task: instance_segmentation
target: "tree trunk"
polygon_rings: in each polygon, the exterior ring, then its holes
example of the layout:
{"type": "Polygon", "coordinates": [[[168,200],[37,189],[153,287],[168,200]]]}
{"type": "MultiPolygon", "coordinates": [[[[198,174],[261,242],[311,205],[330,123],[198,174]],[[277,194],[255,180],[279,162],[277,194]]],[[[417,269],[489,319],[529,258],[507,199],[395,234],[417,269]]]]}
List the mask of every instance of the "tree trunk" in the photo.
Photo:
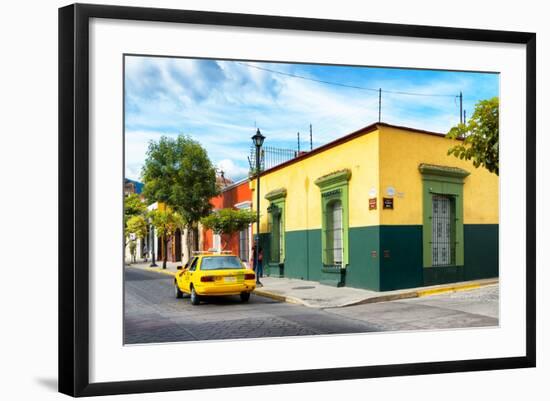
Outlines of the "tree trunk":
{"type": "Polygon", "coordinates": [[[192,232],[193,230],[193,243],[192,241],[194,251],[198,251],[199,249],[199,238],[198,227],[193,227],[192,232]]]}
{"type": "Polygon", "coordinates": [[[163,235],[163,264],[162,268],[165,269],[166,269],[167,265],[167,236],[165,235],[163,235]]]}
{"type": "Polygon", "coordinates": [[[192,227],[191,225],[187,225],[186,228],[187,233],[186,238],[186,244],[188,259],[188,263],[192,258],[193,257],[192,250],[192,240],[193,232],[192,227]]]}

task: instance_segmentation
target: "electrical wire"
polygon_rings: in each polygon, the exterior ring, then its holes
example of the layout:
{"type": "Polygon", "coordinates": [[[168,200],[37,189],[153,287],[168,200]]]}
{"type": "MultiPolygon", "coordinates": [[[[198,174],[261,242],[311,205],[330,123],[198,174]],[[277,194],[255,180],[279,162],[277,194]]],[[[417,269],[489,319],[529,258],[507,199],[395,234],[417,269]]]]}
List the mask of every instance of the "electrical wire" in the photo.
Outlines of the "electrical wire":
{"type": "Polygon", "coordinates": [[[252,68],[293,78],[301,79],[330,85],[355,89],[374,92],[380,92],[391,94],[414,96],[437,97],[452,97],[456,98],[458,95],[442,94],[421,93],[402,91],[395,91],[364,87],[360,86],[344,84],[338,82],[322,80],[291,73],[284,72],[263,67],[257,66],[252,64],[241,62],[237,62],[238,64],[252,68]]]}

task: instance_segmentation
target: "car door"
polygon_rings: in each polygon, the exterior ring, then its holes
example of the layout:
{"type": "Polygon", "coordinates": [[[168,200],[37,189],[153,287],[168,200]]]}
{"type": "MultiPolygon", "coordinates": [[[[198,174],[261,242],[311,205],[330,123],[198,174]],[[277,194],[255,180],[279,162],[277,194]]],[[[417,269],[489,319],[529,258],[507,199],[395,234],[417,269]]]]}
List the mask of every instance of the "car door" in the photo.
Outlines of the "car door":
{"type": "Polygon", "coordinates": [[[179,290],[183,290],[185,289],[184,284],[184,278],[185,274],[189,267],[192,260],[189,260],[182,268],[182,269],[177,272],[175,277],[179,288],[181,289],[179,290]]]}
{"type": "Polygon", "coordinates": [[[185,270],[183,277],[182,287],[184,291],[189,292],[190,292],[190,286],[193,274],[195,272],[199,257],[194,257],[190,264],[189,263],[189,268],[185,270]]]}

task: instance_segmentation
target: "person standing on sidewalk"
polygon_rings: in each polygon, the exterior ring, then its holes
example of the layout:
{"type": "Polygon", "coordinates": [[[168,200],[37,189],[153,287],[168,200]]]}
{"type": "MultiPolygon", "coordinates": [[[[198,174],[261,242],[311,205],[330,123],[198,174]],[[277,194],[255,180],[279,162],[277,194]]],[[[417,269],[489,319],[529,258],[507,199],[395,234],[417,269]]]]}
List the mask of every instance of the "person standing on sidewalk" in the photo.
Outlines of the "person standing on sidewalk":
{"type": "Polygon", "coordinates": [[[260,282],[260,278],[263,277],[263,252],[261,247],[259,247],[259,251],[257,261],[258,261],[256,266],[256,247],[254,244],[253,249],[253,257],[254,269],[256,276],[256,281],[257,285],[262,286],[262,283],[260,282]]]}

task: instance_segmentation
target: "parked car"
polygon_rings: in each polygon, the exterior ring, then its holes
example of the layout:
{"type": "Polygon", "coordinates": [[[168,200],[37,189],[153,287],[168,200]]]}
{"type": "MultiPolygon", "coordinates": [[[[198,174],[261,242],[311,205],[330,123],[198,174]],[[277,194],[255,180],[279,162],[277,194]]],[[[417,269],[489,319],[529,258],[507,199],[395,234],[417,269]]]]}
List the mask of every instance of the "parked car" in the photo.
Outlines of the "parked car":
{"type": "Polygon", "coordinates": [[[179,267],[174,279],[175,294],[177,298],[183,298],[184,294],[190,294],[191,305],[198,305],[203,297],[216,296],[239,295],[242,302],[248,302],[251,292],[255,289],[256,283],[255,273],[244,265],[239,257],[231,254],[221,253],[206,252],[196,254],[185,266],[179,267]]]}

